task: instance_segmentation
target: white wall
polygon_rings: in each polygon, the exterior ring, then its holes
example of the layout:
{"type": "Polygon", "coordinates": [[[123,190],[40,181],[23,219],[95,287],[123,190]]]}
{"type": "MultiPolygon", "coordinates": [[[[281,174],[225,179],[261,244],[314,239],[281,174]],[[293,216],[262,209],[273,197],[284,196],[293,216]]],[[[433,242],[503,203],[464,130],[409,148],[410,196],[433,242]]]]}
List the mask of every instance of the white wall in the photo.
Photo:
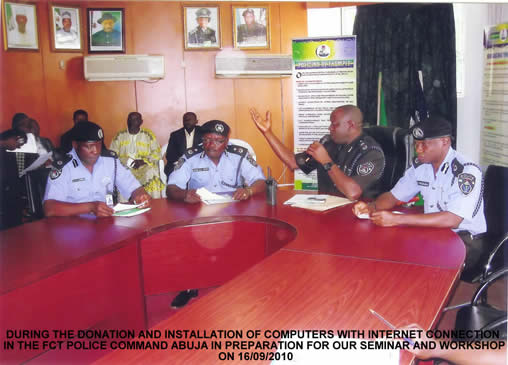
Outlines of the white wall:
{"type": "Polygon", "coordinates": [[[464,67],[465,71],[464,82],[464,97],[458,98],[457,103],[457,150],[469,157],[478,163],[480,158],[481,115],[482,111],[482,87],[484,66],[483,57],[483,32],[485,27],[508,21],[508,4],[462,4],[464,9],[465,21],[465,38],[464,67]]]}

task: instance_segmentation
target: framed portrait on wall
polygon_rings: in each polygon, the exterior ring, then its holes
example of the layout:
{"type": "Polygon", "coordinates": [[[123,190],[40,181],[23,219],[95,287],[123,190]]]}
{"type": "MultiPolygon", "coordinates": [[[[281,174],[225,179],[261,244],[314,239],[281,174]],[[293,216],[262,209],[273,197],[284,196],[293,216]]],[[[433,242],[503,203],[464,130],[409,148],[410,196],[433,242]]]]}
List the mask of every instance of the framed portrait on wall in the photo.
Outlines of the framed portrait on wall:
{"type": "Polygon", "coordinates": [[[3,17],[4,15],[3,24],[5,50],[15,49],[32,50],[39,50],[38,39],[38,31],[36,9],[36,4],[24,3],[4,2],[3,17]]]}
{"type": "Polygon", "coordinates": [[[220,13],[219,6],[184,6],[184,20],[185,48],[186,50],[193,49],[220,49],[221,45],[220,24],[220,13]]]}
{"type": "Polygon", "coordinates": [[[80,8],[76,6],[72,7],[67,5],[61,5],[51,4],[50,11],[51,46],[53,51],[72,52],[82,52],[82,42],[80,8]]]}
{"type": "Polygon", "coordinates": [[[94,8],[88,8],[87,11],[87,27],[88,49],[89,53],[125,53],[125,25],[124,8],[119,8],[114,9],[110,8],[104,9],[94,8]]]}
{"type": "Polygon", "coordinates": [[[242,6],[233,6],[233,29],[234,47],[236,48],[249,49],[270,49],[270,30],[269,7],[265,6],[248,7],[242,6]]]}

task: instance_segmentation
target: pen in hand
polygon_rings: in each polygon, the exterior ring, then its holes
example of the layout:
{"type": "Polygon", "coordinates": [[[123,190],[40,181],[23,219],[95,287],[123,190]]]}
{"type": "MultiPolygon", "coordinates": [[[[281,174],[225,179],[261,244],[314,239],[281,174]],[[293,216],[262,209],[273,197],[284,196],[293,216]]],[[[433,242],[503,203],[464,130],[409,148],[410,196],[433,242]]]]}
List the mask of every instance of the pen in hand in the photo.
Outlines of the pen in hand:
{"type": "MultiPolygon", "coordinates": [[[[370,312],[384,323],[393,330],[396,330],[396,327],[379,314],[373,310],[371,309],[369,309],[370,312]]],[[[404,337],[403,339],[407,342],[413,346],[415,345],[414,341],[412,339],[404,337]]]]}

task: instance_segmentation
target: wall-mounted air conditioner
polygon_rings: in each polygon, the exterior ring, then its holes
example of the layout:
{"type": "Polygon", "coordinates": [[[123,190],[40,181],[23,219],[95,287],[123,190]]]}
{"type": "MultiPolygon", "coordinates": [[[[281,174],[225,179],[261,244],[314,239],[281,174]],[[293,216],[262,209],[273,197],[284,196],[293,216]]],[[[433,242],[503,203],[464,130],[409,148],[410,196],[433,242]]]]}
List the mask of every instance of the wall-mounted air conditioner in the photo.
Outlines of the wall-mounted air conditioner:
{"type": "Polygon", "coordinates": [[[270,54],[264,55],[256,54],[252,55],[238,54],[239,55],[230,54],[217,55],[215,61],[216,77],[221,78],[262,78],[289,77],[292,73],[292,55],[276,55],[270,54]]]}
{"type": "Polygon", "coordinates": [[[163,78],[165,74],[164,61],[164,56],[160,55],[102,55],[98,56],[88,56],[84,57],[84,76],[87,81],[109,81],[132,80],[142,80],[159,79],[163,78]]]}

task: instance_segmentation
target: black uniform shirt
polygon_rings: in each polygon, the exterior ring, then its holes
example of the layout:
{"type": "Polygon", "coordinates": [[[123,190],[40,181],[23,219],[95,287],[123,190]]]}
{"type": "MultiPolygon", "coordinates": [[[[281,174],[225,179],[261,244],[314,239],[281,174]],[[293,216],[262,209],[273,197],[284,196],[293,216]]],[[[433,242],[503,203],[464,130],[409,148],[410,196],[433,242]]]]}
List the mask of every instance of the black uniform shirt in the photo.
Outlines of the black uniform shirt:
{"type": "MultiPolygon", "coordinates": [[[[323,144],[334,163],[348,176],[357,182],[361,187],[363,192],[362,196],[372,198],[379,190],[378,183],[383,173],[385,165],[385,160],[383,152],[381,148],[375,140],[369,136],[363,134],[349,144],[345,145],[338,145],[325,136],[322,140],[327,140],[323,144]]],[[[300,169],[307,174],[316,169],[318,177],[318,188],[320,192],[327,193],[342,194],[337,188],[322,165],[312,158],[308,158],[307,154],[304,152],[295,155],[296,161],[300,169]]]]}

